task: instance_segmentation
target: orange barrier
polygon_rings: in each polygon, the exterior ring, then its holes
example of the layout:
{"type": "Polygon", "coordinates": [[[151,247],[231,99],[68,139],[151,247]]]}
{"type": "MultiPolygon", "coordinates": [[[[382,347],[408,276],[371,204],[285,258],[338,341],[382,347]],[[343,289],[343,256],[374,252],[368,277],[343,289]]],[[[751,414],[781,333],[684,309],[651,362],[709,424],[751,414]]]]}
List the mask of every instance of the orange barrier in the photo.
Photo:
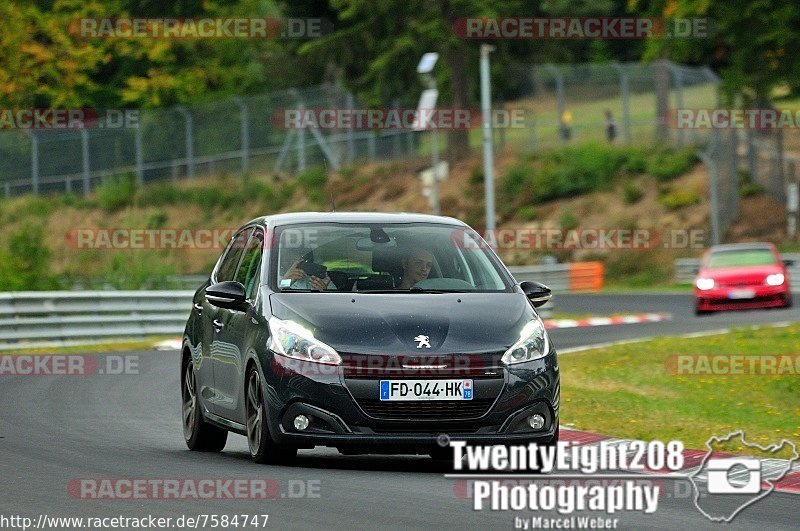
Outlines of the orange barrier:
{"type": "Polygon", "coordinates": [[[600,262],[581,262],[569,264],[569,291],[601,291],[604,279],[604,265],[600,262]]]}

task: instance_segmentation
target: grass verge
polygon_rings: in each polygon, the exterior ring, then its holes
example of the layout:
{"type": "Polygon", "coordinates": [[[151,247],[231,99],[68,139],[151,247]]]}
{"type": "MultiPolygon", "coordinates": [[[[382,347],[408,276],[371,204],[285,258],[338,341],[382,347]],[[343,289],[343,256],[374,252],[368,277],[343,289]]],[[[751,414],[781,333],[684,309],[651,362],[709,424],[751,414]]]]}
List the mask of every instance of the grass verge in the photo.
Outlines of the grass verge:
{"type": "Polygon", "coordinates": [[[84,354],[114,352],[121,352],[143,350],[153,350],[156,343],[166,340],[175,339],[175,335],[171,336],[152,336],[147,338],[137,339],[123,339],[116,341],[108,341],[69,346],[54,347],[56,346],[24,347],[12,350],[0,351],[0,355],[16,355],[23,354],[27,355],[58,354],[84,354]]]}
{"type": "Polygon", "coordinates": [[[800,444],[800,374],[766,375],[673,375],[667,367],[669,356],[684,354],[767,355],[800,355],[800,323],[786,327],[740,328],[726,334],[695,338],[664,338],[567,354],[560,359],[562,390],[561,422],[582,429],[623,438],[670,441],[674,439],[683,441],[687,448],[704,449],[706,441],[713,435],[721,436],[740,429],[744,430],[748,440],[762,445],[779,442],[783,437],[800,444]]]}

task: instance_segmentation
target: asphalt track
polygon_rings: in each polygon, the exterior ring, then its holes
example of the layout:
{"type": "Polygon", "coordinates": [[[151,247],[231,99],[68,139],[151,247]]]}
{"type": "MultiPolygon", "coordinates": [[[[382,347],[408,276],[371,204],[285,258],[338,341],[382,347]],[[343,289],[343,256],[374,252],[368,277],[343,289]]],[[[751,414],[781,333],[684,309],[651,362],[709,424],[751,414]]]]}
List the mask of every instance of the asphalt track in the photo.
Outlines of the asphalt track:
{"type": "MultiPolygon", "coordinates": [[[[342,456],[332,449],[302,450],[294,467],[255,466],[249,459],[244,437],[231,435],[224,453],[213,455],[190,453],[184,445],[180,425],[177,352],[144,351],[130,354],[139,356],[139,374],[47,377],[0,376],[0,515],[47,516],[153,516],[269,514],[268,528],[325,529],[462,529],[467,528],[512,529],[515,517],[533,517],[531,511],[512,512],[475,511],[456,480],[444,478],[446,467],[422,456],[342,456]],[[282,492],[271,500],[84,500],[71,498],[67,488],[70,481],[79,478],[266,478],[277,481],[282,492]],[[319,489],[318,497],[291,498],[289,488],[311,480],[319,489]]],[[[684,295],[559,295],[556,311],[571,313],[670,312],[674,319],[659,323],[553,330],[550,335],[560,348],[660,335],[675,335],[769,322],[800,321],[799,309],[719,314],[698,318],[691,313],[691,298],[684,295]]],[[[656,514],[618,513],[620,529],[789,529],[798,528],[798,495],[774,493],[740,513],[731,525],[714,524],[704,518],[687,496],[673,496],[676,480],[663,480],[668,495],[660,500],[656,514]]],[[[555,512],[535,516],[559,517],[555,512]]]]}

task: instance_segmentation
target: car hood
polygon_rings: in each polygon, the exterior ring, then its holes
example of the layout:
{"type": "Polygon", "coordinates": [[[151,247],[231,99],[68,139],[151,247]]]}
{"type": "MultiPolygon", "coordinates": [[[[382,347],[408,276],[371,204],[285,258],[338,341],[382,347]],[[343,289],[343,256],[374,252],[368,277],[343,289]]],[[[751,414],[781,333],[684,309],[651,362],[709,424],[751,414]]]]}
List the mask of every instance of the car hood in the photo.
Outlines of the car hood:
{"type": "Polygon", "coordinates": [[[783,267],[777,265],[751,266],[743,266],[708,269],[701,269],[698,276],[705,278],[711,278],[717,281],[753,281],[759,283],[763,282],[767,275],[778,273],[783,273],[783,267]]]}
{"type": "Polygon", "coordinates": [[[360,354],[414,354],[475,353],[504,351],[519,339],[520,329],[536,314],[522,293],[375,294],[337,293],[275,293],[270,296],[272,314],[278,318],[294,320],[313,330],[315,337],[339,351],[360,354]],[[418,340],[419,336],[427,336],[430,347],[418,340]]]}

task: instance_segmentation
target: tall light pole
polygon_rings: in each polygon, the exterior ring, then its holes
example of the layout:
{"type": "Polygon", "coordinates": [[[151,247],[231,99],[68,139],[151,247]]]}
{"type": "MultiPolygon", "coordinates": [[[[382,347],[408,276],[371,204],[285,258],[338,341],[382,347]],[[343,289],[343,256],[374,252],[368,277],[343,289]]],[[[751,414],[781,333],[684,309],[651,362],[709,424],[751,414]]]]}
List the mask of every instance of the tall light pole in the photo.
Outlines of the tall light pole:
{"type": "Polygon", "coordinates": [[[496,245],[494,236],[495,222],[494,181],[493,169],[494,165],[493,156],[493,143],[491,123],[490,87],[489,70],[489,54],[496,49],[493,45],[481,44],[480,51],[480,71],[483,153],[483,167],[484,171],[486,234],[487,240],[492,246],[496,245]]]}
{"type": "MultiPolygon", "coordinates": [[[[430,110],[435,109],[438,96],[438,91],[435,77],[431,73],[439,57],[438,53],[430,52],[423,55],[418,65],[417,70],[425,82],[428,88],[421,96],[417,111],[418,115],[417,126],[420,130],[425,130],[425,121],[420,116],[426,109],[430,110]]],[[[440,215],[439,189],[438,184],[439,176],[438,172],[439,160],[439,147],[437,123],[434,121],[431,131],[431,148],[432,170],[433,176],[431,188],[431,202],[434,215],[440,215]]]]}

